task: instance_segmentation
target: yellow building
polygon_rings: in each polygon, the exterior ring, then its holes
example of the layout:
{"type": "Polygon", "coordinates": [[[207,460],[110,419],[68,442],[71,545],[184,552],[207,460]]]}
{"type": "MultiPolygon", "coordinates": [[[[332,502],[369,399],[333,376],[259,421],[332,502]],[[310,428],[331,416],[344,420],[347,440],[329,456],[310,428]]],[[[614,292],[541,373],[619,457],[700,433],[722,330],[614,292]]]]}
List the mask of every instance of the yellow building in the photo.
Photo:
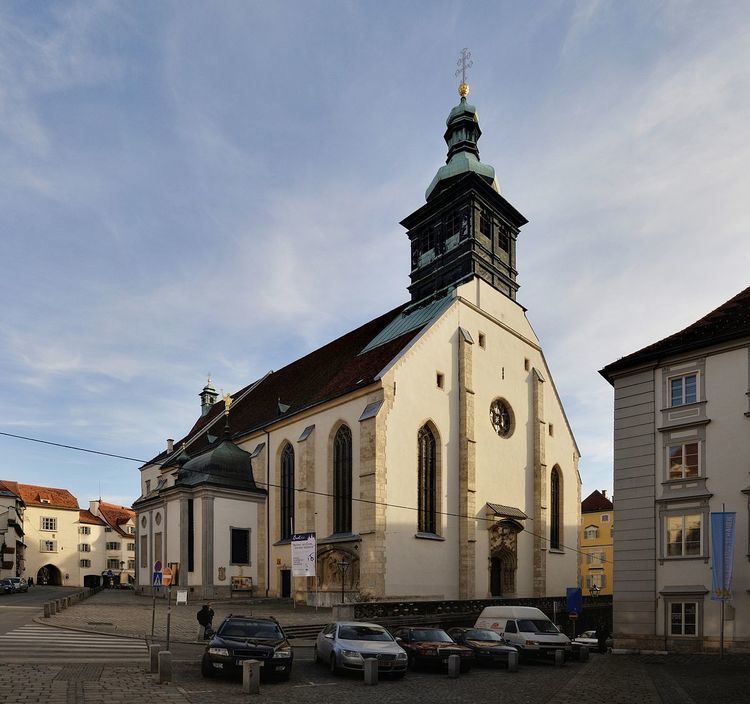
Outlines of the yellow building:
{"type": "Polygon", "coordinates": [[[614,514],[613,505],[606,495],[606,491],[595,490],[581,504],[581,522],[579,539],[582,553],[581,574],[581,585],[584,595],[588,594],[596,587],[601,595],[613,595],[613,544],[614,514]]]}

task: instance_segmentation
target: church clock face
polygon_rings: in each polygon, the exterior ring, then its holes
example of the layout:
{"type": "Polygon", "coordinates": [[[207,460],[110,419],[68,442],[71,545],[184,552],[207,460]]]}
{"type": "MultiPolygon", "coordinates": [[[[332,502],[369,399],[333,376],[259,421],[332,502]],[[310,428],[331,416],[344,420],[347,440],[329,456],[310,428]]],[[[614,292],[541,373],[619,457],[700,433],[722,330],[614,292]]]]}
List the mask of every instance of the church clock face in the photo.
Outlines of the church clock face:
{"type": "Polygon", "coordinates": [[[508,404],[503,400],[497,399],[492,402],[490,409],[490,418],[493,428],[500,437],[509,437],[513,430],[513,419],[512,412],[508,404]]]}

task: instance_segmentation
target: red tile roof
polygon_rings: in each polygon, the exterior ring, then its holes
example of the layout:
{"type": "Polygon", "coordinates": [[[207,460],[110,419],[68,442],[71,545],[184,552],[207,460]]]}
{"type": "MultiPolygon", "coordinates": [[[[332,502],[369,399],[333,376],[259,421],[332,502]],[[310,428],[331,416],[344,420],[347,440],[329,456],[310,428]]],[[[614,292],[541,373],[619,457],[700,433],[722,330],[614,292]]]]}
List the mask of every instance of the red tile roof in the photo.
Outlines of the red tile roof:
{"type": "Polygon", "coordinates": [[[678,332],[622,358],[604,367],[599,373],[612,383],[613,374],[647,363],[658,363],[662,358],[679,353],[693,350],[727,341],[750,336],[750,286],[731,299],[688,327],[678,332]]]}
{"type": "Polygon", "coordinates": [[[84,524],[99,525],[103,526],[107,524],[100,518],[91,513],[89,510],[81,510],[79,513],[79,522],[84,524]]]}
{"type": "Polygon", "coordinates": [[[596,490],[587,497],[581,502],[581,513],[589,513],[605,511],[612,511],[614,508],[613,504],[603,493],[598,490],[596,490]]]}
{"type": "MultiPolygon", "coordinates": [[[[412,341],[424,326],[407,332],[363,354],[359,354],[378,334],[404,310],[404,304],[348,333],[265,377],[233,394],[234,401],[230,408],[230,426],[233,434],[250,432],[307,408],[324,402],[371,384],[379,372],[412,341]],[[279,403],[289,407],[282,415],[279,410],[279,403]]],[[[184,442],[196,438],[188,447],[187,452],[193,456],[209,447],[207,433],[220,438],[224,425],[221,419],[208,430],[211,423],[224,413],[224,401],[218,401],[210,410],[207,415],[199,418],[186,436],[174,444],[176,452],[184,442]]],[[[154,463],[163,462],[168,454],[164,451],[150,461],[154,463]]]]}
{"type": "Polygon", "coordinates": [[[131,509],[127,507],[111,504],[100,500],[99,505],[99,511],[106,522],[108,524],[118,532],[124,536],[129,534],[120,527],[135,517],[135,512],[131,509]]]}
{"type": "Polygon", "coordinates": [[[2,483],[13,493],[21,498],[27,506],[37,506],[73,510],[79,510],[77,499],[66,489],[53,488],[33,485],[21,484],[14,481],[3,480],[2,483]]]}

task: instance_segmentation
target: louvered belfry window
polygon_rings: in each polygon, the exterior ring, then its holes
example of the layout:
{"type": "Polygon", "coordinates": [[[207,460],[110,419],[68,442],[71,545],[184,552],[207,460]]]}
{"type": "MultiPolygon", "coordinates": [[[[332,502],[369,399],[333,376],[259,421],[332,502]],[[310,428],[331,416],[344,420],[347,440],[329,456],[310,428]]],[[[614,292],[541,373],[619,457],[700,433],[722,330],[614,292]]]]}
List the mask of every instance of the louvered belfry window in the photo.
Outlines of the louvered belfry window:
{"type": "Polygon", "coordinates": [[[294,451],[291,444],[287,443],[282,452],[281,458],[280,517],[280,535],[281,539],[287,539],[291,538],[293,532],[295,499],[294,484],[294,451]]]}
{"type": "Polygon", "coordinates": [[[436,495],[437,489],[436,442],[434,434],[429,427],[425,425],[419,430],[418,437],[418,531],[425,533],[437,533],[437,499],[436,495]]]}
{"type": "Polygon", "coordinates": [[[334,439],[334,533],[350,533],[352,529],[352,434],[348,426],[342,425],[337,432],[334,439]]]}

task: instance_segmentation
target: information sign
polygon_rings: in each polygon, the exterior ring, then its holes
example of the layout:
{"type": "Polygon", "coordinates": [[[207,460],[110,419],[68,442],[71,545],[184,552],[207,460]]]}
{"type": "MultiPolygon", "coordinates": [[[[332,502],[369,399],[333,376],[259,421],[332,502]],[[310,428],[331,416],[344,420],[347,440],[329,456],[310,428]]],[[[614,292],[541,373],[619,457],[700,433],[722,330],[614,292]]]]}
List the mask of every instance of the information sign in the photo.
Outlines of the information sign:
{"type": "Polygon", "coordinates": [[[152,586],[155,587],[161,587],[162,585],[162,572],[160,571],[156,571],[153,573],[152,586]]]}
{"type": "Polygon", "coordinates": [[[292,576],[301,577],[312,577],[316,576],[316,534],[313,532],[292,535],[291,541],[292,553],[292,576]]]}
{"type": "Polygon", "coordinates": [[[173,579],[173,573],[172,569],[168,567],[164,567],[162,571],[162,584],[165,586],[171,586],[173,579]]]}

